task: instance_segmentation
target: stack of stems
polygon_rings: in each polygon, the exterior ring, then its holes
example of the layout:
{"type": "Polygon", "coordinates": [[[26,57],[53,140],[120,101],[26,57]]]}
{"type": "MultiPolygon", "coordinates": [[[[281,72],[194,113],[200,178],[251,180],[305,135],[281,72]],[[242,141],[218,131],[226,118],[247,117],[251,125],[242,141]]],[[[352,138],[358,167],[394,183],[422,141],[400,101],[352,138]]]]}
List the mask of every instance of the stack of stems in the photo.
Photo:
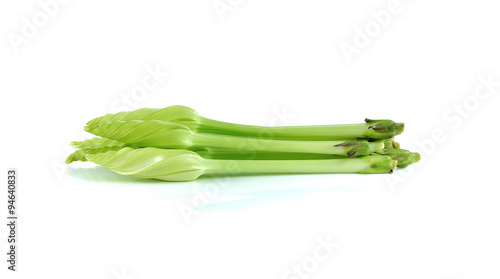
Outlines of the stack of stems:
{"type": "Polygon", "coordinates": [[[393,141],[394,136],[400,134],[404,128],[404,123],[396,123],[390,120],[370,120],[357,124],[269,127],[234,124],[202,117],[193,110],[182,106],[174,106],[161,109],[140,109],[135,111],[110,114],[89,121],[84,129],[100,137],[71,144],[78,149],[66,159],[67,164],[76,161],[91,161],[121,174],[147,178],[154,178],[167,181],[190,181],[202,175],[265,174],[294,173],[390,173],[398,167],[405,167],[412,163],[418,162],[420,155],[399,148],[399,144],[393,141]]]}

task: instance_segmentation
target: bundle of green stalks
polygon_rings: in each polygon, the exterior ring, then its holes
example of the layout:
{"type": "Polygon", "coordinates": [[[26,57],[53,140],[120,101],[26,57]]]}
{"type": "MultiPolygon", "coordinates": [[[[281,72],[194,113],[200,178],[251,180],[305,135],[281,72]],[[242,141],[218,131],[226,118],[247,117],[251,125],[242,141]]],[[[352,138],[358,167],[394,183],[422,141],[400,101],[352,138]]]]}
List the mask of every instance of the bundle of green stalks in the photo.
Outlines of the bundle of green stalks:
{"type": "Polygon", "coordinates": [[[420,155],[400,148],[394,137],[404,131],[404,124],[388,120],[375,120],[365,119],[365,123],[333,125],[267,127],[235,124],[204,118],[190,108],[182,106],[171,106],[160,109],[145,108],[132,111],[106,115],[89,121],[85,127],[86,131],[98,136],[88,140],[70,143],[78,149],[67,158],[66,163],[77,161],[89,161],[108,168],[116,173],[143,178],[152,178],[167,181],[191,181],[203,175],[281,174],[332,173],[360,173],[364,174],[391,173],[398,168],[404,168],[420,160],[420,155]]]}

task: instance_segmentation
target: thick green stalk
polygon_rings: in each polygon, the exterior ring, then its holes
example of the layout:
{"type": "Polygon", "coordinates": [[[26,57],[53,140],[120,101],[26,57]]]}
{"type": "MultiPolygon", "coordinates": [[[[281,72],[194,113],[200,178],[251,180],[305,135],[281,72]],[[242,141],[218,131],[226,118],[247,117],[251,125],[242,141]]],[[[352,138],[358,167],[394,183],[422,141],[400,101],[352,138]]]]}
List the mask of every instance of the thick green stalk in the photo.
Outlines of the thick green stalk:
{"type": "Polygon", "coordinates": [[[375,120],[365,119],[365,123],[353,124],[300,126],[268,127],[236,124],[214,120],[200,116],[197,112],[190,108],[182,106],[172,106],[160,109],[144,108],[128,112],[122,112],[115,114],[108,114],[102,117],[95,118],[87,123],[87,128],[89,129],[107,122],[111,122],[137,120],[158,120],[180,124],[184,125],[194,132],[199,132],[241,136],[259,138],[281,139],[292,140],[342,140],[363,138],[364,139],[384,139],[391,138],[403,132],[404,128],[404,123],[396,123],[390,120],[375,120]]]}
{"type": "Polygon", "coordinates": [[[117,173],[127,175],[144,178],[153,178],[166,181],[188,181],[193,180],[204,174],[218,175],[263,174],[320,173],[389,173],[396,169],[397,161],[392,159],[388,156],[378,155],[340,159],[309,160],[220,160],[204,159],[196,153],[187,150],[152,148],[136,148],[124,147],[123,149],[94,154],[86,154],[86,158],[90,161],[108,168],[117,173]]]}
{"type": "Polygon", "coordinates": [[[226,149],[208,148],[203,149],[194,151],[204,158],[209,159],[219,159],[242,160],[309,160],[326,159],[345,158],[345,156],[332,155],[328,154],[300,153],[276,152],[263,152],[243,150],[226,149]]]}
{"type": "Polygon", "coordinates": [[[207,133],[228,134],[251,137],[263,137],[276,139],[297,140],[326,140],[365,139],[384,139],[391,138],[403,132],[404,128],[404,123],[395,123],[390,120],[375,120],[365,119],[365,123],[353,124],[321,125],[299,126],[290,126],[270,127],[256,126],[236,124],[214,120],[202,117],[199,118],[198,131],[207,133]]]}
{"type": "Polygon", "coordinates": [[[87,131],[99,136],[138,146],[145,147],[188,149],[214,148],[244,150],[266,152],[288,152],[305,153],[328,154],[352,157],[353,156],[363,156],[383,149],[384,145],[382,141],[369,142],[364,140],[320,141],[302,141],[261,139],[203,133],[194,133],[188,127],[179,124],[155,120],[131,120],[127,121],[106,122],[95,126],[85,128],[87,131]]]}
{"type": "Polygon", "coordinates": [[[288,174],[327,173],[390,173],[397,168],[397,160],[392,160],[389,156],[375,155],[370,156],[364,156],[355,158],[331,159],[305,160],[215,160],[207,159],[205,165],[207,168],[204,174],[222,174],[234,168],[236,169],[238,174],[281,174],[286,173],[288,174]]]}

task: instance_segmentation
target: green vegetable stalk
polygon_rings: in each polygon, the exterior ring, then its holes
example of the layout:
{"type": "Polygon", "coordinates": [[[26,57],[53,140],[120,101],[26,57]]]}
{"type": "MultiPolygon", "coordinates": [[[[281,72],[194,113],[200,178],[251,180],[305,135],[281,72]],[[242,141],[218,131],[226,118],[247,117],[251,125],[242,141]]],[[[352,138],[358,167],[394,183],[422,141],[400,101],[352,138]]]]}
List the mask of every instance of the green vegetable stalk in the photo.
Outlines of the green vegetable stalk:
{"type": "Polygon", "coordinates": [[[339,159],[309,160],[221,160],[205,159],[195,152],[186,150],[153,148],[153,147],[140,148],[122,147],[124,148],[93,154],[85,154],[86,158],[90,161],[108,168],[116,173],[143,178],[153,178],[166,181],[191,181],[203,175],[263,174],[320,173],[389,173],[396,169],[397,161],[388,156],[378,155],[339,159]]]}
{"type": "Polygon", "coordinates": [[[243,150],[267,152],[283,152],[306,153],[325,154],[345,156],[351,157],[367,155],[384,149],[384,141],[349,140],[327,141],[306,141],[278,140],[247,138],[235,136],[193,132],[187,127],[181,124],[174,123],[157,120],[130,120],[124,121],[106,122],[96,125],[86,127],[86,131],[90,132],[96,135],[136,146],[181,149],[191,149],[214,148],[243,150]]]}
{"type": "Polygon", "coordinates": [[[404,129],[404,123],[396,123],[390,120],[374,120],[366,119],[364,123],[352,124],[274,127],[243,125],[214,120],[200,116],[196,111],[184,106],[172,106],[161,109],[145,108],[133,111],[106,115],[89,121],[84,129],[100,137],[83,141],[70,143],[78,149],[67,157],[66,163],[77,161],[90,161],[108,168],[116,173],[144,178],[151,178],[168,181],[190,181],[204,175],[273,174],[314,173],[390,173],[397,168],[404,168],[420,160],[420,155],[400,148],[400,144],[394,141],[394,136],[401,134],[404,129]]]}
{"type": "Polygon", "coordinates": [[[86,129],[92,129],[107,122],[117,122],[135,120],[159,120],[184,125],[194,132],[211,133],[258,138],[283,139],[290,140],[312,140],[316,141],[325,140],[342,140],[369,139],[388,139],[393,137],[402,133],[404,129],[404,123],[396,123],[391,120],[377,120],[365,119],[365,123],[353,124],[329,125],[296,126],[276,127],[268,127],[236,124],[214,120],[200,116],[197,112],[190,108],[182,106],[171,106],[162,109],[144,108],[128,112],[121,112],[114,114],[108,114],[102,117],[95,118],[87,123],[86,129]]]}
{"type": "MultiPolygon", "coordinates": [[[[341,159],[346,157],[340,156],[325,154],[303,153],[268,152],[228,149],[206,148],[194,151],[204,159],[218,159],[241,160],[307,160],[330,159],[341,159]]],[[[125,147],[130,147],[134,148],[134,145],[124,143],[114,140],[103,138],[95,138],[79,142],[72,142],[73,146],[80,149],[69,155],[66,161],[68,164],[74,161],[87,161],[85,155],[101,153],[112,150],[117,151],[125,147]]],[[[376,154],[389,156],[393,159],[398,161],[397,168],[404,168],[413,163],[417,163],[420,159],[420,154],[402,149],[394,149],[390,148],[375,152],[376,154]]],[[[388,144],[388,142],[383,143],[388,144]]]]}
{"type": "MultiPolygon", "coordinates": [[[[195,151],[204,158],[213,159],[223,159],[246,160],[307,160],[330,159],[341,159],[346,157],[341,156],[322,154],[300,153],[287,153],[265,152],[250,152],[246,153],[239,150],[234,150],[212,149],[209,148],[205,150],[195,151]]],[[[384,149],[384,150],[375,152],[375,154],[388,156],[397,161],[397,168],[406,168],[409,164],[417,163],[420,159],[420,154],[415,152],[411,152],[401,149],[384,149]]]]}

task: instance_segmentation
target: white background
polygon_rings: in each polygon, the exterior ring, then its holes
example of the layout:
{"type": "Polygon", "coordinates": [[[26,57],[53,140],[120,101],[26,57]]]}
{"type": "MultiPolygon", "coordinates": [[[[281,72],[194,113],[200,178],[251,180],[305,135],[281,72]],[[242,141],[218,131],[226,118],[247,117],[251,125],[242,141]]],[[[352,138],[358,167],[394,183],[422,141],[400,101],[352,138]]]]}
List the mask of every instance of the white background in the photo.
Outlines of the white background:
{"type": "MultiPolygon", "coordinates": [[[[19,176],[18,207],[18,273],[6,271],[7,226],[0,226],[1,278],[18,278],[344,278],[428,278],[455,279],[500,277],[500,189],[498,179],[498,118],[500,68],[499,5],[492,1],[356,1],[111,1],[71,1],[44,9],[43,1],[3,1],[0,5],[0,78],[2,133],[1,171],[5,182],[8,167],[17,167],[19,176]],[[422,153],[422,161],[413,167],[390,175],[302,175],[229,178],[225,180],[203,179],[186,183],[141,183],[88,164],[63,165],[71,149],[68,142],[89,137],[82,128],[88,120],[107,113],[144,107],[163,107],[176,104],[190,106],[206,117],[245,124],[282,125],[357,123],[366,118],[388,118],[406,123],[406,132],[397,138],[402,147],[422,153]],[[135,91],[153,68],[170,74],[159,77],[156,86],[139,96],[135,91]],[[330,255],[317,241],[335,242],[330,255]],[[489,78],[496,84],[487,89],[480,80],[489,78]],[[347,44],[356,50],[350,55],[343,52],[347,44]],[[378,24],[375,16],[391,14],[378,24]],[[294,266],[304,274],[291,274],[294,266]],[[203,203],[193,209],[194,201],[203,203]],[[191,214],[181,213],[188,207],[191,214]]],[[[6,186],[0,198],[2,216],[6,216],[6,186]]]]}

